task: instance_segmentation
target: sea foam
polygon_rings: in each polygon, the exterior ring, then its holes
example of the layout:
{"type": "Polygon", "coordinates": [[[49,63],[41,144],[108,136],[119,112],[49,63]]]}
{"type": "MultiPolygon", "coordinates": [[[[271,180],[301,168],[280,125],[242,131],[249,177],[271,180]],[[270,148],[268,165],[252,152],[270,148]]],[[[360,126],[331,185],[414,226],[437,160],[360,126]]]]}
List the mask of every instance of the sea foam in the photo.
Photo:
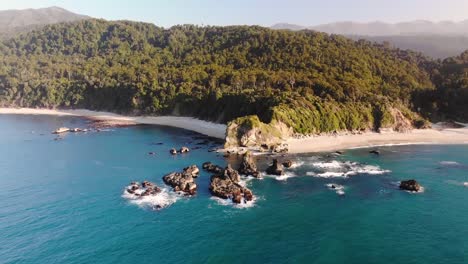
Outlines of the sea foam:
{"type": "MultiPolygon", "coordinates": [[[[125,188],[124,193],[123,191],[122,197],[128,200],[132,204],[136,205],[142,208],[157,210],[168,207],[177,201],[181,196],[180,194],[170,191],[165,188],[161,189],[161,192],[153,195],[141,196],[129,193],[125,190],[131,186],[125,188]]],[[[136,194],[140,194],[144,192],[145,189],[142,188],[135,191],[136,194]]]]}
{"type": "Polygon", "coordinates": [[[350,161],[342,162],[334,160],[329,162],[318,162],[312,163],[312,166],[321,171],[318,172],[312,171],[306,173],[306,175],[311,176],[325,178],[341,177],[345,178],[351,176],[360,174],[377,175],[388,173],[391,171],[387,170],[384,170],[377,166],[361,164],[356,162],[348,162],[350,161]]]}

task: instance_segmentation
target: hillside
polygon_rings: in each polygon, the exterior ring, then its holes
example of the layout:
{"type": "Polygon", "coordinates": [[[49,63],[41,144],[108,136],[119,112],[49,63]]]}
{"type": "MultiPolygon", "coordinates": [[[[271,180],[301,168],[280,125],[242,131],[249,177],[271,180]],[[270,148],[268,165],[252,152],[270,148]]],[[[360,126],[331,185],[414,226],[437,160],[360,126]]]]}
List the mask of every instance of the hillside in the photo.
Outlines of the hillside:
{"type": "Polygon", "coordinates": [[[47,8],[18,10],[10,10],[0,11],[0,38],[5,38],[13,36],[18,33],[22,33],[27,32],[45,25],[63,22],[71,22],[86,19],[90,18],[89,17],[73,13],[58,7],[51,7],[47,8]]]}
{"type": "Polygon", "coordinates": [[[179,26],[165,29],[149,24],[124,21],[85,20],[71,24],[51,25],[10,40],[3,41],[1,46],[0,99],[3,105],[37,107],[77,107],[135,114],[164,114],[187,115],[225,123],[244,116],[257,115],[260,121],[269,124],[280,122],[298,133],[315,133],[348,130],[365,130],[399,126],[402,118],[419,125],[425,124],[412,109],[412,94],[434,89],[429,74],[419,66],[430,63],[417,53],[395,50],[365,41],[356,42],[343,37],[309,31],[291,32],[252,26],[215,27],[179,26]]]}

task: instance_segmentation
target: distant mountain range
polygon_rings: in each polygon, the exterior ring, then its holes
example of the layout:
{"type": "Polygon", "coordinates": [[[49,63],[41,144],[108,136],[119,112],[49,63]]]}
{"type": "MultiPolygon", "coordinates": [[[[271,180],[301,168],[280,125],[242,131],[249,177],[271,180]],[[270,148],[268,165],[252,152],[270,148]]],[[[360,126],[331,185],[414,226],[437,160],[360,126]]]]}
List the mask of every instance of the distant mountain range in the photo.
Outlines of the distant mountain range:
{"type": "Polygon", "coordinates": [[[27,32],[36,28],[38,28],[44,25],[53,24],[63,22],[71,22],[90,18],[90,17],[73,13],[62,8],[58,7],[50,7],[48,8],[17,10],[10,10],[0,11],[0,37],[4,38],[12,36],[15,34],[20,33],[27,32]]]}
{"type": "Polygon", "coordinates": [[[417,21],[403,22],[394,24],[381,22],[360,23],[354,22],[339,22],[319,25],[317,26],[305,26],[283,23],[274,25],[270,28],[277,29],[285,29],[294,30],[309,29],[324,32],[331,34],[352,35],[373,36],[406,35],[458,35],[468,36],[468,20],[457,22],[448,21],[434,22],[422,20],[415,20],[417,21]]]}
{"type": "Polygon", "coordinates": [[[455,56],[468,49],[468,19],[461,22],[454,22],[448,21],[438,22],[420,21],[405,22],[393,24],[378,22],[365,23],[345,22],[340,22],[308,27],[297,25],[284,23],[276,24],[271,27],[273,29],[302,30],[307,29],[333,34],[338,34],[346,36],[355,40],[362,39],[380,43],[387,42],[393,46],[402,49],[409,49],[421,52],[426,55],[435,58],[445,58],[455,56]]]}

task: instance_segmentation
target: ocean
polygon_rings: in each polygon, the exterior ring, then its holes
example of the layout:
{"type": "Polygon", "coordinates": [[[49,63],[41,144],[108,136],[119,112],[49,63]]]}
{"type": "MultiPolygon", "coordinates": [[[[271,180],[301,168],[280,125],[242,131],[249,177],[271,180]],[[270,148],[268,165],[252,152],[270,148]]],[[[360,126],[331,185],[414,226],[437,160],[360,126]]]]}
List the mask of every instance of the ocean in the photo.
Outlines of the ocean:
{"type": "MultiPolygon", "coordinates": [[[[58,141],[50,132],[61,126],[88,127],[88,120],[74,117],[13,115],[0,115],[0,263],[277,263],[468,263],[468,186],[468,146],[459,145],[443,146],[406,146],[380,147],[380,155],[369,154],[369,149],[346,150],[344,154],[320,153],[295,155],[279,158],[293,160],[295,165],[281,177],[264,175],[263,179],[248,178],[243,181],[256,195],[255,203],[238,206],[224,200],[212,198],[208,190],[210,174],[203,171],[197,180],[198,192],[193,198],[174,194],[162,181],[163,175],[193,164],[200,166],[206,160],[225,167],[227,160],[220,154],[207,151],[220,144],[189,131],[161,126],[138,126],[108,129],[104,131],[68,134],[58,141]],[[164,188],[158,196],[142,200],[129,199],[123,191],[130,182],[149,180],[164,188]],[[425,188],[423,193],[409,193],[398,189],[398,182],[407,179],[415,179],[425,188]],[[188,154],[172,156],[168,149],[189,146],[193,150],[188,154]]],[[[257,161],[263,170],[273,157],[263,156],[257,161]]]]}

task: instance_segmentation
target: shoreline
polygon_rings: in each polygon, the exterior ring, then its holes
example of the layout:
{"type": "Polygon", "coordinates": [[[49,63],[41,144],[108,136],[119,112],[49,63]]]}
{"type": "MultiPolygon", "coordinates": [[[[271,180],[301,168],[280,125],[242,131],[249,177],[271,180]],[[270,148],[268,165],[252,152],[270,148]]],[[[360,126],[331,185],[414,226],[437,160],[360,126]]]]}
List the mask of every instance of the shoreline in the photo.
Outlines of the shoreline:
{"type": "Polygon", "coordinates": [[[0,108],[0,114],[11,114],[34,115],[44,115],[67,116],[74,116],[87,118],[104,121],[113,121],[118,122],[139,124],[160,125],[180,128],[196,132],[207,136],[224,140],[225,138],[226,125],[222,124],[218,124],[190,117],[166,116],[125,116],[108,112],[94,111],[83,109],[64,110],[56,109],[14,108],[0,108]]]}
{"type": "MultiPolygon", "coordinates": [[[[462,128],[444,128],[438,125],[434,125],[435,128],[427,129],[413,130],[405,133],[395,132],[384,132],[380,133],[372,132],[367,132],[359,134],[329,135],[320,135],[301,138],[290,138],[284,141],[289,147],[288,153],[292,154],[322,152],[327,152],[350,149],[397,145],[419,145],[468,144],[468,125],[462,128]]],[[[114,113],[81,109],[68,110],[52,109],[18,108],[0,108],[0,114],[44,115],[69,116],[75,116],[104,121],[109,121],[138,124],[159,125],[181,128],[219,139],[225,139],[226,125],[214,123],[190,117],[164,116],[125,116],[114,113]]]]}

